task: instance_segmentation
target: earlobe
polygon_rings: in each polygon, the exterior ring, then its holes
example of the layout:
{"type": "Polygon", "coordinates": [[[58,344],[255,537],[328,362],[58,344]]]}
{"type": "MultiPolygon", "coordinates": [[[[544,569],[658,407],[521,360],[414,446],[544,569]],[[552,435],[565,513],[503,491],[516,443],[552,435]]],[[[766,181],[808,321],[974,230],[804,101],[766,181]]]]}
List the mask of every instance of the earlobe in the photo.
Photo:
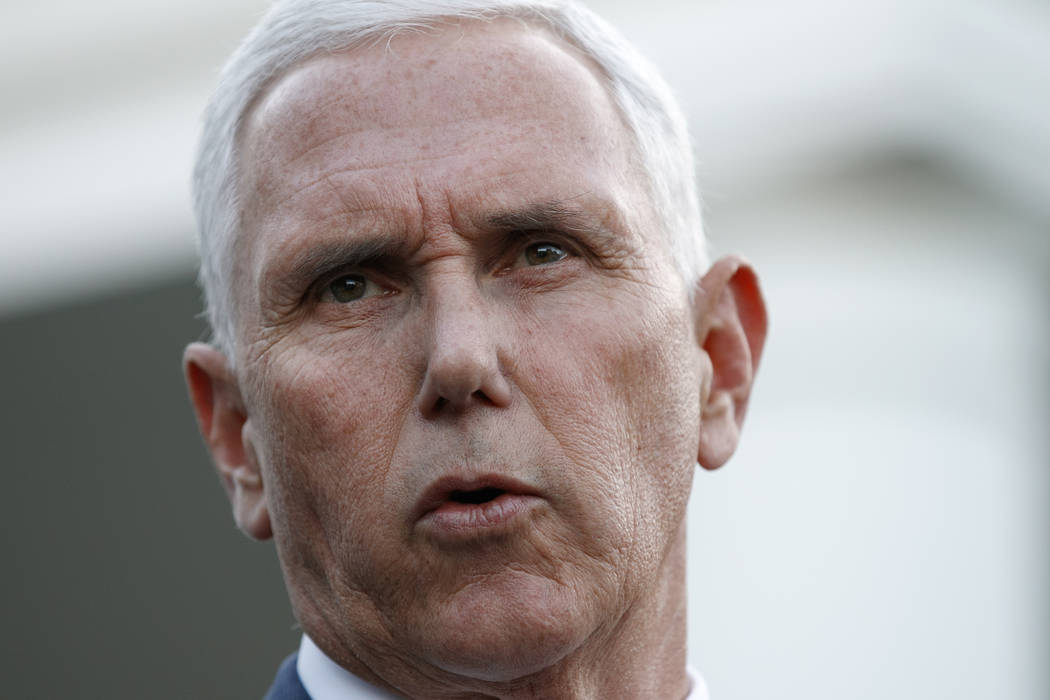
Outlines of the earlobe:
{"type": "Polygon", "coordinates": [[[183,360],[184,371],[191,400],[197,416],[199,428],[204,438],[222,483],[231,502],[237,526],[254,539],[267,539],[272,536],[264,485],[259,465],[251,423],[247,417],[236,378],[229,368],[225,355],[212,346],[202,343],[191,343],[185,350],[183,360]]]}
{"type": "Polygon", "coordinates": [[[751,267],[738,257],[730,256],[717,261],[699,283],[695,303],[697,340],[706,357],[704,382],[701,392],[701,426],[698,461],[705,469],[715,469],[723,465],[735,451],[768,328],[766,308],[756,275],[751,267]]]}

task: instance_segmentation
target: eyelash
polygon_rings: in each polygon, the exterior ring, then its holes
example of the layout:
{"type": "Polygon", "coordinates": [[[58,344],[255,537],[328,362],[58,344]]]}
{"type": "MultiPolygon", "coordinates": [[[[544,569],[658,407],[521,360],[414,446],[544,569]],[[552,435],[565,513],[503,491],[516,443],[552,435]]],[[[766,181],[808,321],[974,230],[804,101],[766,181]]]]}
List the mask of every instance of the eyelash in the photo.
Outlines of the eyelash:
{"type": "Polygon", "coordinates": [[[351,303],[358,300],[352,300],[348,302],[340,302],[334,298],[334,293],[331,289],[333,284],[343,278],[357,275],[365,279],[366,284],[380,287],[382,291],[377,294],[372,294],[362,298],[369,298],[373,296],[385,296],[394,292],[377,277],[382,277],[373,271],[363,270],[360,266],[351,268],[340,268],[335,271],[321,275],[307,293],[307,297],[319,301],[330,301],[336,303],[351,303]]]}
{"type": "Polygon", "coordinates": [[[555,232],[546,231],[525,236],[513,246],[508,254],[503,258],[506,262],[498,266],[498,273],[505,273],[515,269],[534,269],[546,267],[570,258],[578,258],[584,255],[579,245],[569,241],[565,236],[555,232]],[[529,247],[543,244],[552,245],[564,251],[565,256],[546,265],[542,264],[536,265],[525,265],[516,268],[515,265],[526,255],[529,247]]]}
{"type": "MultiPolygon", "coordinates": [[[[565,236],[557,232],[546,231],[523,236],[506,252],[496,260],[502,258],[502,263],[493,262],[497,275],[503,275],[515,270],[539,270],[555,265],[567,259],[583,257],[585,254],[577,244],[567,241],[565,236]],[[518,262],[523,259],[530,247],[539,244],[548,244],[563,250],[566,256],[546,264],[516,266],[518,262]]],[[[344,267],[322,274],[306,295],[319,301],[329,300],[338,303],[354,303],[350,302],[342,302],[332,299],[331,285],[342,278],[358,274],[365,279],[367,284],[383,287],[390,287],[382,282],[382,274],[370,269],[366,266],[344,267]]],[[[362,299],[378,296],[386,296],[397,292],[388,288],[381,292],[364,297],[362,299]]]]}

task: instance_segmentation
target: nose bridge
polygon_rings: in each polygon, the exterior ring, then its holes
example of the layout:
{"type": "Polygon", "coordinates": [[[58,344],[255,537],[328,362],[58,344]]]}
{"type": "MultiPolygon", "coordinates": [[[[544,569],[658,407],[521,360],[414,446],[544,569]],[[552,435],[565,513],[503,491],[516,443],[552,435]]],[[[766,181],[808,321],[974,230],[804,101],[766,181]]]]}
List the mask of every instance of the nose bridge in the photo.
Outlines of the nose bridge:
{"type": "Polygon", "coordinates": [[[461,411],[473,404],[500,406],[509,403],[509,389],[501,364],[502,345],[500,316],[492,308],[492,301],[483,294],[476,274],[461,260],[450,260],[435,268],[427,278],[423,296],[424,300],[426,372],[420,394],[420,408],[425,416],[433,417],[446,410],[461,411]]]}
{"type": "Polygon", "coordinates": [[[471,355],[472,346],[483,340],[485,318],[487,311],[475,276],[459,270],[448,270],[432,274],[425,293],[424,313],[427,320],[427,348],[428,362],[436,358],[453,359],[462,355],[471,355]]]}

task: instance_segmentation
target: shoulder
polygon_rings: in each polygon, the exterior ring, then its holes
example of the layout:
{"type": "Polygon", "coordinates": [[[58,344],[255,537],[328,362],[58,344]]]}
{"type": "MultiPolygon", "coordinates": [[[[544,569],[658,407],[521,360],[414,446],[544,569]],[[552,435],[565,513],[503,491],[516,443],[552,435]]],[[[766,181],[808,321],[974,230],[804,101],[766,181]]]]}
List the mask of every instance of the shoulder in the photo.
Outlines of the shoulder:
{"type": "Polygon", "coordinates": [[[298,654],[294,652],[284,660],[279,669],[271,686],[265,695],[264,700],[310,700],[310,696],[305,689],[299,677],[296,666],[298,654]]]}

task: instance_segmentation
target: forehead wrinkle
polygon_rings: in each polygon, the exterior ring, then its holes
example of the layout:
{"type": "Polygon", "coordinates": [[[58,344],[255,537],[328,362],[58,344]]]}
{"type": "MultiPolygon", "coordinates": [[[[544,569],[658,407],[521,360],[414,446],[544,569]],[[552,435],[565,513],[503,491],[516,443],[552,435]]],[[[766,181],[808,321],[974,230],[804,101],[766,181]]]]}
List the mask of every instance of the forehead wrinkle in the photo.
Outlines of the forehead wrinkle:
{"type": "MultiPolygon", "coordinates": [[[[431,155],[416,151],[412,156],[393,160],[385,159],[385,155],[398,141],[413,144],[427,141],[428,132],[438,130],[442,124],[452,123],[462,127],[466,121],[461,117],[444,120],[432,120],[426,124],[396,129],[396,137],[391,138],[391,129],[378,128],[370,124],[362,128],[353,128],[353,121],[342,122],[344,127],[288,157],[284,158],[282,153],[267,153],[260,155],[258,150],[249,148],[244,151],[253,155],[245,172],[257,174],[250,181],[251,192],[279,190],[288,172],[320,151],[339,150],[350,162],[344,164],[340,171],[352,171],[365,174],[391,168],[434,162],[459,156],[463,146],[475,143],[479,134],[496,133],[506,124],[498,116],[474,117],[469,121],[478,128],[446,147],[446,152],[431,155]],[[384,157],[383,163],[372,164],[365,161],[370,157],[374,160],[377,156],[384,157]],[[373,132],[380,138],[368,138],[373,132]]],[[[519,131],[516,141],[521,147],[536,148],[535,135],[545,131],[544,125],[527,119],[518,118],[514,121],[519,131]]],[[[277,205],[327,176],[322,174],[273,204],[277,205]]],[[[277,151],[292,150],[286,145],[277,151]]]]}
{"type": "MultiPolygon", "coordinates": [[[[522,203],[515,201],[505,205],[487,202],[466,204],[462,201],[477,198],[477,194],[463,192],[461,187],[458,191],[442,191],[440,195],[447,208],[447,220],[455,228],[470,228],[503,229],[510,227],[533,229],[542,224],[557,224],[569,230],[578,223],[581,229],[592,230],[612,217],[621,222],[618,209],[609,196],[604,196],[591,189],[567,197],[551,196],[541,192],[522,203]],[[599,220],[587,206],[573,203],[584,198],[593,199],[603,213],[599,220]]],[[[415,204],[425,211],[434,209],[420,193],[423,183],[417,179],[413,184],[414,196],[408,197],[407,188],[404,194],[406,207],[392,202],[402,195],[389,196],[389,187],[374,187],[375,191],[365,191],[362,187],[342,186],[332,180],[345,172],[341,171],[319,177],[299,190],[298,194],[325,185],[332,198],[311,198],[300,208],[313,214],[331,204],[332,212],[321,218],[312,215],[309,224],[294,226],[299,220],[294,209],[285,215],[277,218],[273,228],[293,231],[284,238],[296,238],[309,232],[314,224],[344,217],[347,229],[353,229],[358,214],[371,213],[380,216],[386,213],[396,213],[398,219],[404,220],[409,210],[415,211],[415,204]]],[[[533,169],[515,166],[505,172],[481,174],[463,180],[461,184],[489,185],[475,188],[490,199],[501,200],[509,191],[515,199],[519,199],[514,182],[515,176],[532,174],[533,169]]],[[[355,178],[359,174],[365,175],[381,169],[376,168],[363,171],[353,170],[346,173],[355,178]]],[[[294,192],[273,203],[274,207],[295,196],[294,192]]],[[[423,231],[427,229],[427,222],[414,217],[423,231]]],[[[403,220],[398,227],[406,227],[403,220]]],[[[286,255],[280,250],[277,255],[286,255]]]]}
{"type": "MultiPolygon", "coordinates": [[[[459,72],[451,72],[443,65],[449,61],[446,43],[454,48],[477,32],[483,32],[493,24],[478,24],[476,32],[464,32],[468,22],[458,22],[459,32],[408,38],[415,43],[402,59],[389,48],[383,54],[370,47],[359,47],[333,55],[316,56],[296,66],[273,86],[253,114],[250,132],[255,132],[268,121],[266,111],[274,116],[278,127],[282,121],[301,134],[325,128],[338,130],[336,137],[346,133],[349,125],[364,122],[373,130],[377,124],[386,131],[398,125],[399,121],[383,118],[398,114],[402,128],[410,128],[411,121],[421,117],[426,128],[433,129],[443,123],[460,123],[465,110],[461,101],[436,110],[431,102],[448,102],[448,98],[481,99],[486,108],[492,109],[491,91],[505,72],[532,76],[520,90],[502,91],[500,114],[513,113],[521,124],[520,115],[529,111],[521,108],[566,96],[551,93],[551,85],[560,85],[573,69],[585,71],[590,77],[586,84],[599,94],[620,127],[626,127],[604,84],[602,73],[573,46],[542,28],[516,22],[518,42],[489,51],[489,66],[481,74],[462,77],[459,72]],[[394,74],[407,76],[405,90],[412,89],[411,100],[418,102],[425,97],[429,108],[402,109],[404,96],[399,94],[396,106],[383,107],[393,97],[383,90],[373,92],[366,89],[377,83],[385,85],[394,74]],[[420,91],[417,85],[422,63],[429,58],[426,65],[435,64],[443,68],[431,81],[432,89],[420,91]],[[335,125],[327,124],[323,116],[335,104],[343,105],[347,118],[335,125]],[[336,74],[311,75],[308,69],[326,61],[340,61],[321,68],[336,74]],[[566,59],[528,60],[539,52],[550,54],[556,51],[566,59]],[[349,92],[356,89],[364,98],[360,100],[351,99],[349,92]],[[536,91],[530,90],[534,83],[546,89],[536,91]],[[461,87],[447,90],[443,88],[455,84],[461,87]],[[447,74],[448,80],[435,80],[447,74]]],[[[326,138],[281,165],[285,167],[331,140],[326,138]]],[[[280,129],[287,144],[288,129],[280,129]]]]}
{"type": "MultiPolygon", "coordinates": [[[[414,155],[403,159],[386,162],[381,165],[359,167],[349,166],[333,172],[328,172],[320,175],[310,181],[299,186],[293,191],[283,194],[280,198],[267,203],[270,209],[277,209],[289,201],[322,184],[328,184],[333,192],[338,192],[338,196],[342,198],[355,193],[351,190],[344,193],[343,189],[331,182],[332,178],[342,175],[354,175],[367,176],[393,168],[434,162],[448,158],[448,154],[434,156],[426,156],[414,155]]],[[[500,177],[504,174],[492,176],[480,176],[479,179],[487,179],[487,177],[500,177]]],[[[279,186],[266,188],[266,191],[279,190],[279,186]]],[[[292,165],[293,161],[286,165],[292,165]]]]}
{"type": "MultiPolygon", "coordinates": [[[[534,96],[511,100],[515,93],[499,89],[499,101],[492,101],[493,79],[471,79],[461,98],[468,99],[481,109],[471,109],[460,102],[447,105],[419,105],[406,110],[403,101],[386,109],[375,103],[388,97],[381,93],[368,94],[362,100],[352,100],[343,84],[335,85],[319,99],[299,98],[289,104],[281,104],[280,114],[269,120],[266,114],[254,113],[251,126],[245,130],[242,153],[272,152],[266,161],[279,160],[281,169],[292,166],[307,158],[316,151],[342,139],[358,139],[360,144],[368,145],[367,134],[374,132],[388,136],[378,141],[391,141],[387,134],[396,133],[400,139],[409,139],[413,133],[441,130],[448,124],[462,125],[466,121],[476,124],[475,135],[489,131],[497,132],[507,126],[506,115],[510,113],[523,138],[545,129],[545,125],[535,123],[524,116],[535,103],[534,96]],[[331,124],[327,114],[333,105],[341,105],[343,119],[331,124]],[[260,130],[269,136],[261,143],[251,143],[258,140],[260,130]],[[382,119],[388,114],[399,114],[400,120],[382,119]],[[500,105],[500,109],[492,113],[493,105],[500,105]],[[290,149],[296,152],[290,157],[286,156],[290,149]],[[322,132],[318,140],[316,132],[322,132]]],[[[521,94],[532,94],[526,88],[521,94]]],[[[550,99],[549,93],[539,99],[550,99]]]]}
{"type": "MultiPolygon", "coordinates": [[[[350,174],[365,176],[390,169],[414,167],[460,157],[465,147],[477,147],[479,135],[498,132],[505,123],[497,116],[473,118],[473,129],[465,131],[458,140],[444,145],[442,153],[428,154],[427,149],[415,148],[417,143],[433,143],[428,134],[439,127],[432,124],[400,129],[391,138],[390,131],[370,127],[355,130],[348,124],[336,133],[287,158],[275,153],[250,149],[243,155],[248,162],[240,186],[248,191],[244,200],[276,208],[329,177],[350,174]],[[390,152],[405,151],[396,147],[401,141],[413,147],[412,154],[398,159],[375,162],[390,152]],[[296,170],[321,172],[305,183],[294,183],[296,170]],[[325,162],[332,152],[343,154],[339,163],[325,162]],[[321,157],[301,168],[296,167],[319,152],[321,157]],[[281,193],[287,185],[294,185],[294,189],[281,193]],[[278,193],[278,199],[271,199],[271,193],[278,193]],[[374,132],[379,138],[368,138],[374,132]]],[[[534,136],[544,130],[543,126],[519,119],[515,121],[519,131],[513,143],[507,145],[511,153],[502,155],[500,159],[479,156],[479,165],[486,161],[508,166],[515,161],[514,152],[523,150],[534,151],[538,146],[534,136]]],[[[596,157],[608,158],[608,154],[597,152],[596,157]]],[[[457,124],[462,126],[464,122],[458,119],[457,124]]]]}

